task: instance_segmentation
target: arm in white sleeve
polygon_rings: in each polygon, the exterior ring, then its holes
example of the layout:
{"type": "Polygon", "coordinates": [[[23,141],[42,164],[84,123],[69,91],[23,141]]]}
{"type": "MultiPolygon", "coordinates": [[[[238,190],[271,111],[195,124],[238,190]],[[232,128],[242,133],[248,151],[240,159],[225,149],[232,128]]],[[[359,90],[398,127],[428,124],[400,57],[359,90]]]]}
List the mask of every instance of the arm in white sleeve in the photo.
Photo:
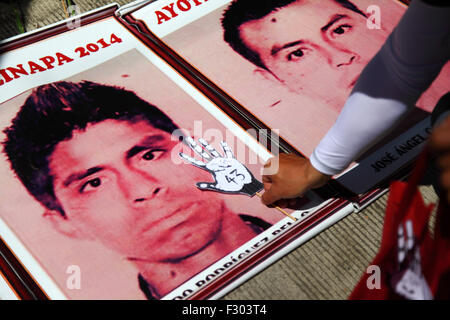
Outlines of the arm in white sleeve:
{"type": "Polygon", "coordinates": [[[360,154],[395,125],[416,102],[422,94],[431,84],[450,57],[450,7],[435,7],[427,4],[420,0],[414,0],[399,23],[380,50],[364,69],[336,122],[317,146],[310,158],[311,165],[324,174],[333,175],[342,171],[360,154]]]}

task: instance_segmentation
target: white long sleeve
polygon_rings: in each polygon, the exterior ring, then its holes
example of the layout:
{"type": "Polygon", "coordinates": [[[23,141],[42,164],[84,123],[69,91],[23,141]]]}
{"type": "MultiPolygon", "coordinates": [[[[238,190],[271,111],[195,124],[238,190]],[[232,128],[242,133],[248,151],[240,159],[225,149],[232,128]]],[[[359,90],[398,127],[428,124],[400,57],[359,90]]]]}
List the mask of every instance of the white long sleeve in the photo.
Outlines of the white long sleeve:
{"type": "Polygon", "coordinates": [[[342,171],[359,155],[394,126],[418,100],[421,95],[431,84],[450,57],[450,7],[437,7],[431,6],[419,0],[414,0],[399,23],[380,50],[364,69],[336,122],[324,137],[311,155],[310,162],[316,169],[325,174],[334,175],[342,171]]]}

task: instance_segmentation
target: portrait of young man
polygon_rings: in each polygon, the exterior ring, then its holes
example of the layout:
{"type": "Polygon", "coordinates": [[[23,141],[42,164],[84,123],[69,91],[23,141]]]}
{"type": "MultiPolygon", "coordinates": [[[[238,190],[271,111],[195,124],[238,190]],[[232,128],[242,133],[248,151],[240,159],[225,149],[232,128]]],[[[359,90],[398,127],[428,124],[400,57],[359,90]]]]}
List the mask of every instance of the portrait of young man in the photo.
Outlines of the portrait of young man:
{"type": "MultiPolygon", "coordinates": [[[[214,162],[198,155],[186,141],[189,136],[201,147],[201,137],[215,149],[219,164],[230,153],[257,178],[263,163],[249,161],[258,157],[249,147],[242,156],[238,139],[216,118],[134,49],[115,58],[63,80],[39,86],[1,104],[0,122],[1,134],[0,171],[2,182],[0,189],[0,218],[21,241],[63,293],[71,299],[159,299],[222,258],[231,254],[270,226],[285,218],[278,210],[265,207],[256,196],[252,197],[238,192],[215,192],[213,181],[221,182],[219,170],[201,168],[202,163],[209,164],[214,162]],[[70,266],[80,267],[80,288],[73,288],[68,283],[70,266]],[[191,162],[181,157],[180,153],[200,161],[191,162]],[[227,141],[230,150],[220,142],[227,141]],[[185,139],[180,141],[180,131],[185,139]]],[[[235,166],[237,170],[227,176],[231,183],[242,181],[240,187],[249,186],[248,181],[239,180],[246,174],[244,167],[235,166]]]]}
{"type": "MultiPolygon", "coordinates": [[[[280,135],[307,156],[335,121],[362,70],[381,47],[405,10],[405,6],[394,0],[371,1],[363,0],[267,0],[255,2],[250,0],[233,0],[216,12],[202,18],[191,26],[185,27],[164,38],[175,50],[189,61],[270,127],[280,129],[280,135]],[[380,14],[374,17],[368,9],[370,5],[377,5],[380,14]],[[219,31],[210,31],[214,19],[218,25],[219,31]],[[197,37],[196,41],[189,42],[181,37],[190,38],[197,37]],[[217,41],[217,46],[206,45],[217,41]],[[304,128],[300,135],[298,127],[304,128]]],[[[428,112],[446,89],[447,82],[444,75],[427,91],[417,105],[428,112]]],[[[450,75],[448,67],[444,73],[450,75]]]]}
{"type": "Polygon", "coordinates": [[[86,81],[76,83],[63,81],[41,86],[33,91],[6,130],[4,149],[14,171],[31,195],[46,208],[44,216],[60,233],[72,238],[98,241],[135,264],[140,271],[139,278],[141,288],[149,298],[160,298],[201,270],[251,239],[271,225],[267,221],[245,214],[239,214],[230,210],[218,193],[204,191],[194,186],[206,178],[202,171],[187,165],[175,165],[171,156],[187,148],[171,135],[179,127],[157,107],[141,99],[132,92],[121,88],[86,81]]]}
{"type": "Polygon", "coordinates": [[[345,97],[351,89],[363,68],[381,46],[388,34],[386,30],[372,33],[371,42],[363,42],[364,36],[368,31],[365,8],[360,8],[349,0],[316,1],[312,0],[279,0],[261,1],[257,5],[247,0],[234,0],[225,12],[222,21],[225,41],[238,53],[257,67],[257,71],[263,76],[282,83],[294,93],[309,95],[312,99],[324,102],[333,109],[340,110],[345,102],[345,97]],[[330,90],[322,90],[324,82],[330,90]]]}

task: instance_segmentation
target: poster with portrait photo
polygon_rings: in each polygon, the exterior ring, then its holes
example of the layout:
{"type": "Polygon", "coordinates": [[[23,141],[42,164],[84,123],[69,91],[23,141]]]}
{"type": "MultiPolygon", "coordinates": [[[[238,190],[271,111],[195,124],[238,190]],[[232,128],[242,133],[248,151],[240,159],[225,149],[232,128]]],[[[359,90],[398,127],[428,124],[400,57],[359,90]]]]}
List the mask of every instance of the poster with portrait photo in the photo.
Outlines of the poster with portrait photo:
{"type": "MultiPolygon", "coordinates": [[[[250,0],[176,1],[155,1],[131,14],[134,19],[143,21],[149,30],[167,45],[268,127],[279,130],[279,136],[307,158],[336,120],[361,71],[380,48],[407,8],[404,4],[396,0],[382,0],[375,2],[368,0],[334,1],[266,1],[259,3],[250,0]]],[[[449,89],[450,65],[447,65],[433,84],[417,103],[420,109],[410,119],[405,128],[398,129],[394,134],[398,135],[425,118],[441,96],[449,89]]]]}
{"type": "Polygon", "coordinates": [[[286,210],[298,220],[293,221],[277,209],[264,206],[254,192],[240,192],[248,185],[256,186],[252,191],[260,191],[260,169],[271,154],[250,135],[132,36],[115,19],[106,19],[52,38],[8,52],[0,57],[5,65],[43,68],[55,51],[52,68],[16,78],[1,86],[0,120],[2,151],[0,158],[0,236],[48,296],[57,299],[162,299],[189,298],[189,294],[195,294],[194,289],[177,290],[181,286],[202,289],[225,274],[228,268],[251,263],[252,255],[261,252],[272,242],[283,237],[316,211],[326,205],[326,201],[313,193],[307,196],[304,210],[286,210]],[[87,48],[94,43],[102,44],[98,39],[109,42],[104,51],[77,59],[81,43],[87,48]],[[215,270],[214,279],[197,280],[208,267],[215,270]],[[179,140],[172,133],[175,128],[191,139],[190,145],[179,140]],[[207,155],[200,157],[192,141],[198,146],[205,142],[203,150],[207,155]],[[231,185],[238,184],[239,188],[229,188],[224,181],[231,185]]]}

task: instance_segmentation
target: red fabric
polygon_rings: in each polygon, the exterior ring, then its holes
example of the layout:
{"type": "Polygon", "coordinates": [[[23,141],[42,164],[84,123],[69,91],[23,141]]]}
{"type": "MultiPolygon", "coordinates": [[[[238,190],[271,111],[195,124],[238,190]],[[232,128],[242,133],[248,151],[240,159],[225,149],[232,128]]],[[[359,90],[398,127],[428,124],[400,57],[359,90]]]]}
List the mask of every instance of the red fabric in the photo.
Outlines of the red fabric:
{"type": "Polygon", "coordinates": [[[379,252],[370,265],[379,267],[380,274],[379,283],[374,280],[374,272],[365,273],[348,299],[446,299],[450,298],[450,210],[443,200],[439,206],[433,235],[429,230],[428,224],[434,205],[425,205],[417,186],[426,168],[428,154],[426,150],[419,160],[408,182],[394,181],[390,187],[390,193],[386,209],[382,239],[379,252]]]}

